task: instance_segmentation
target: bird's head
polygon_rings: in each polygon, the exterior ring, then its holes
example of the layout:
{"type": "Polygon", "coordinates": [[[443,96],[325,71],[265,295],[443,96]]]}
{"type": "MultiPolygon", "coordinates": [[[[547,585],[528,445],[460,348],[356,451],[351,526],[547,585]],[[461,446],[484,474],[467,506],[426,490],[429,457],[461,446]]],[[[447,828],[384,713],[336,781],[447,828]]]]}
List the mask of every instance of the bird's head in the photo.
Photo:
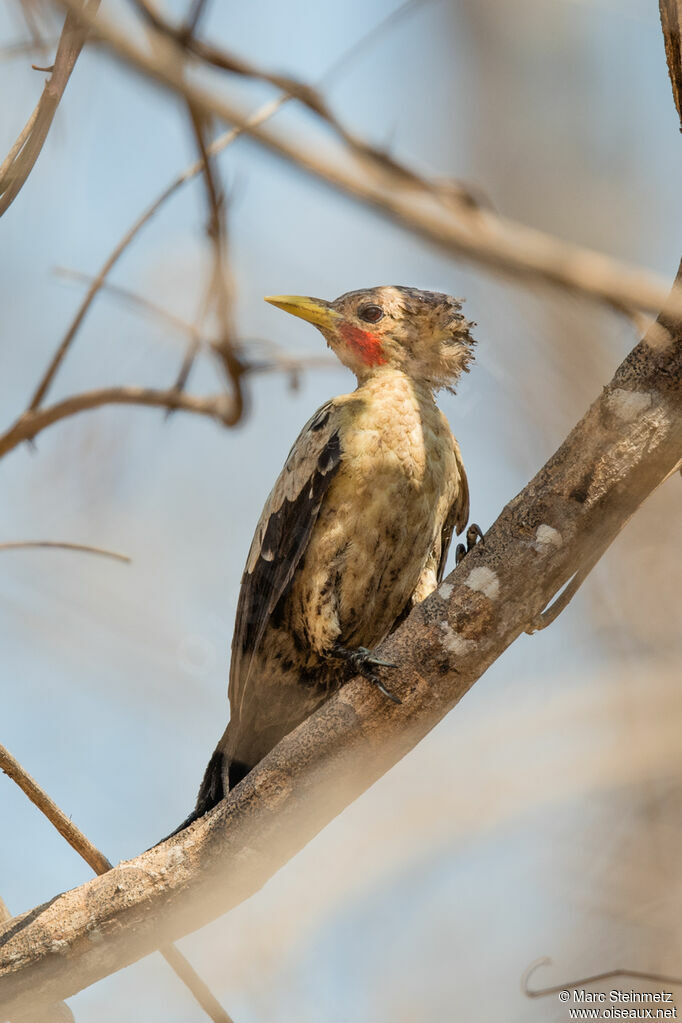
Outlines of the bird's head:
{"type": "Polygon", "coordinates": [[[317,326],[336,355],[362,381],[386,367],[400,369],[416,381],[424,382],[434,390],[445,388],[452,390],[461,372],[466,371],[473,356],[474,340],[469,332],[472,325],[461,313],[461,301],[445,294],[398,286],[382,286],[345,293],[332,302],[301,296],[268,296],[266,301],[317,326]]]}

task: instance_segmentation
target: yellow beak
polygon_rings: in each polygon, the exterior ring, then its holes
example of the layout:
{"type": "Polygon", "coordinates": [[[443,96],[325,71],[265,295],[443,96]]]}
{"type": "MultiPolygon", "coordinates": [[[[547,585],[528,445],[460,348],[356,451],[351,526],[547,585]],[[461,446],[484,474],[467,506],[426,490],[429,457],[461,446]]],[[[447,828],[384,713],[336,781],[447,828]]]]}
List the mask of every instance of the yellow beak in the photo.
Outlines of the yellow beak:
{"type": "Polygon", "coordinates": [[[269,303],[293,315],[312,323],[318,327],[330,329],[334,327],[336,322],[341,319],[341,315],[330,307],[330,304],[325,301],[304,296],[283,295],[279,296],[266,296],[264,300],[269,303]]]}

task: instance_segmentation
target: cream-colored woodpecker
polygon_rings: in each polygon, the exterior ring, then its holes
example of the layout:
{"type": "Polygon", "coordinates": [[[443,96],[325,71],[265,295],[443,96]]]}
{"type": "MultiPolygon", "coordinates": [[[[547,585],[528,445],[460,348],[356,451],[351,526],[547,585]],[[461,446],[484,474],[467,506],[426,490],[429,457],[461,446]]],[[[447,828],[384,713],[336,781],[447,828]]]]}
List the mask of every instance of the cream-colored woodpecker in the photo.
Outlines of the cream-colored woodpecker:
{"type": "MultiPolygon", "coordinates": [[[[299,296],[267,297],[268,302],[316,325],[339,360],[357,376],[357,389],[327,401],[306,424],[292,448],[257,524],[242,580],[233,639],[229,686],[230,719],[205,772],[195,809],[182,828],[214,806],[288,733],[310,714],[343,682],[360,673],[395,700],[378,673],[390,667],[371,652],[419,600],[423,600],[441,581],[452,532],[462,533],[469,515],[468,485],[458,445],[433,397],[441,388],[451,389],[472,358],[473,340],[459,301],[444,294],[394,285],[350,292],[331,302],[299,296]]],[[[473,525],[467,535],[469,546],[481,532],[473,525]]]]}

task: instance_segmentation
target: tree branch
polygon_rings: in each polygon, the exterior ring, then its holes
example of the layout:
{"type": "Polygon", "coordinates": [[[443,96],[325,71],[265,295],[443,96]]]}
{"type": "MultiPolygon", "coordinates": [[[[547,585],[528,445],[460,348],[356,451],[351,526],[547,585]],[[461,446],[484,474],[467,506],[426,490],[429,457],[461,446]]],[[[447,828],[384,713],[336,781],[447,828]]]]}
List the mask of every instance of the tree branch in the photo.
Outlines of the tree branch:
{"type": "Polygon", "coordinates": [[[0,551],[24,549],[53,549],[87,553],[105,557],[129,564],[132,560],[129,556],[103,548],[79,543],[56,541],[32,541],[10,541],[0,542],[0,551]]]}
{"type": "Polygon", "coordinates": [[[52,406],[23,413],[6,433],[0,436],[0,458],[23,442],[32,439],[48,427],[61,420],[85,411],[112,404],[136,405],[186,411],[216,419],[226,426],[233,426],[240,415],[241,407],[229,396],[224,394],[204,397],[194,396],[172,389],[160,390],[131,386],[121,386],[95,390],[72,396],[52,406]]]}
{"type": "MultiPolygon", "coordinates": [[[[159,210],[181,187],[200,173],[203,168],[203,161],[198,161],[192,164],[170,182],[155,200],[147,207],[115,246],[91,284],[74,318],[57,348],[32,397],[29,407],[32,411],[41,404],[73,342],[93,301],[117,262],[142,229],[156,214],[159,210]]],[[[331,66],[323,77],[323,82],[338,74],[352,57],[391,24],[419,5],[424,0],[407,0],[402,5],[383,18],[342,54],[331,66]]],[[[212,157],[222,152],[242,135],[247,125],[255,127],[264,123],[278,112],[292,97],[286,94],[269,101],[247,116],[245,125],[233,128],[224,133],[209,146],[208,153],[212,157]]]]}
{"type": "MultiPolygon", "coordinates": [[[[666,303],[668,287],[656,274],[620,262],[602,254],[563,241],[464,202],[452,202],[437,184],[392,161],[368,160],[347,149],[327,151],[318,143],[312,145],[253,122],[235,102],[195,84],[187,74],[182,48],[157,31],[159,57],[147,52],[109,21],[78,12],[79,19],[93,31],[93,41],[106,47],[128,66],[177,93],[199,110],[233,125],[288,162],[325,184],[359,201],[449,253],[468,258],[505,273],[555,284],[606,302],[619,309],[659,310],[666,303]]],[[[76,0],[57,0],[67,11],[76,12],[76,0]]]]}
{"type": "MultiPolygon", "coordinates": [[[[43,147],[59,104],[88,33],[87,23],[80,20],[80,8],[75,6],[73,11],[67,12],[52,71],[37,105],[27,123],[0,168],[0,217],[9,208],[28,178],[43,147]]],[[[94,17],[99,7],[100,0],[88,0],[83,12],[88,17],[94,17]]]]}
{"type": "MultiPolygon", "coordinates": [[[[0,744],[0,769],[17,784],[29,799],[43,814],[69,844],[99,876],[113,868],[110,862],[60,808],[5,747],[0,744]]],[[[233,1023],[232,1019],[222,1007],[209,988],[180,951],[173,944],[160,948],[160,953],[214,1023],[233,1023]]],[[[58,1020],[74,1020],[70,1010],[63,1002],[49,1008],[56,1013],[54,1019],[45,1019],[42,1013],[38,1013],[33,1023],[54,1023],[58,1020]]],[[[0,898],[0,922],[11,921],[11,916],[0,898]]],[[[31,1020],[22,1015],[21,1023],[31,1023],[31,1020]]]]}
{"type": "MultiPolygon", "coordinates": [[[[47,1006],[43,1006],[38,1020],[33,1014],[27,1016],[22,1013],[21,1020],[17,1017],[8,1023],[75,1023],[73,1015],[68,1006],[64,1002],[60,1002],[47,1006]]],[[[0,925],[8,922],[12,920],[12,915],[1,896],[0,898],[0,925]]]]}
{"type": "Polygon", "coordinates": [[[665,46],[666,57],[674,101],[681,124],[680,128],[682,132],[682,40],[681,36],[682,14],[682,7],[679,0],[659,0],[659,10],[665,46]]]}
{"type": "MultiPolygon", "coordinates": [[[[403,702],[395,707],[361,679],[354,679],[277,746],[213,812],[182,833],[100,877],[17,918],[0,933],[0,1009],[8,1014],[31,998],[48,1003],[67,996],[219,916],[252,894],[334,817],[404,755],[443,718],[493,662],[540,613],[560,588],[610,542],[642,502],[669,474],[682,455],[682,320],[661,314],[657,329],[640,342],[563,444],[525,489],[506,506],[484,540],[381,647],[382,657],[399,665],[391,684],[403,702]]],[[[679,308],[679,292],[672,305],[679,308]]]]}

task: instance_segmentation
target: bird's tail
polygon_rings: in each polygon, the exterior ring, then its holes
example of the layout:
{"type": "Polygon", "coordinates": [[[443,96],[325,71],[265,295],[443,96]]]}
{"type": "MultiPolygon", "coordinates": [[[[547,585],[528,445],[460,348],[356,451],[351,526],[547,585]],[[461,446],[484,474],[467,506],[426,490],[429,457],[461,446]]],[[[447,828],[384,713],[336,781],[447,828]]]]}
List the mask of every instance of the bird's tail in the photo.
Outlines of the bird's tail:
{"type": "Polygon", "coordinates": [[[187,817],[169,834],[159,841],[156,845],[175,835],[203,816],[219,803],[226,795],[223,779],[223,773],[225,754],[219,744],[210,759],[205,771],[199,790],[195,807],[187,817]]]}

